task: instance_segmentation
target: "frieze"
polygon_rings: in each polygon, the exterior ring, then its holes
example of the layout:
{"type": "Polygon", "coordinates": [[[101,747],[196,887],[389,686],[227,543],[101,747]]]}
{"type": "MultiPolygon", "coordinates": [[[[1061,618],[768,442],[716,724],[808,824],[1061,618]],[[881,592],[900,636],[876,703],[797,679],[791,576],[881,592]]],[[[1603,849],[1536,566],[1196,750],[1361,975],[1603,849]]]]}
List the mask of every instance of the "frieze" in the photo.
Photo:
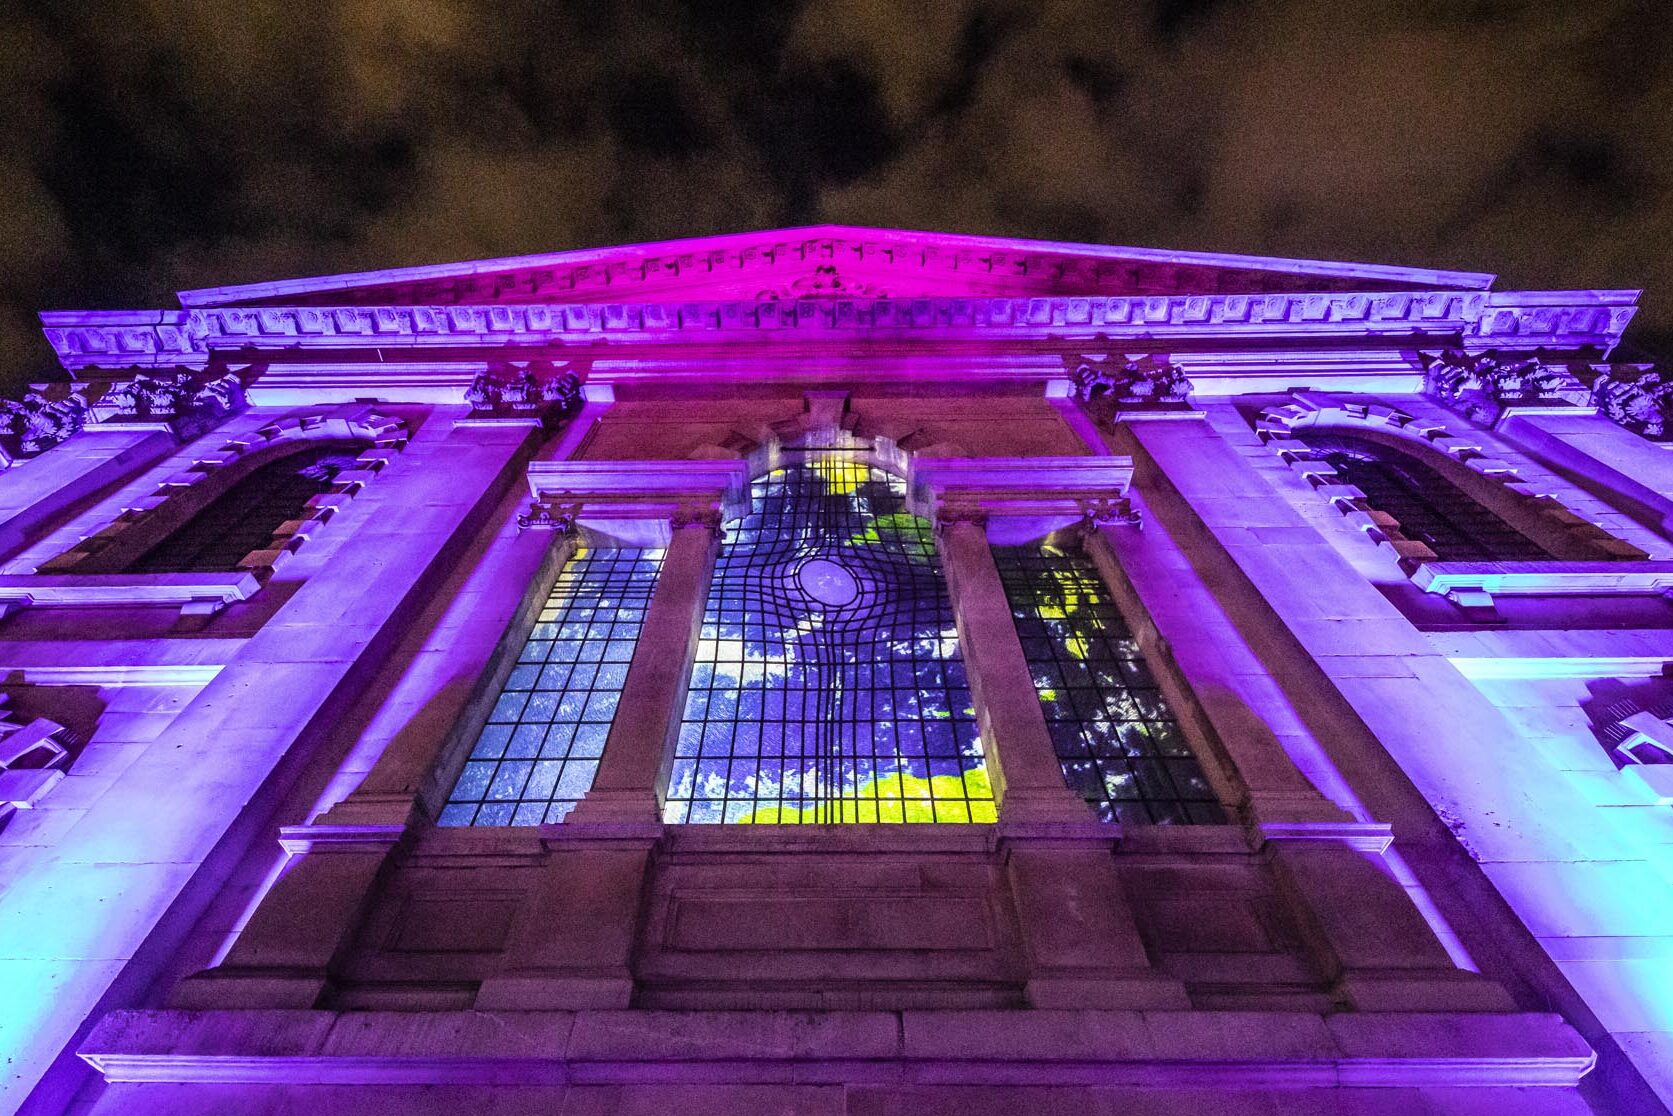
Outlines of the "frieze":
{"type": "Polygon", "coordinates": [[[1472,353],[1451,349],[1436,353],[1419,353],[1426,369],[1425,391],[1444,405],[1471,420],[1492,426],[1510,407],[1587,407],[1592,393],[1567,367],[1550,363],[1545,353],[1524,354],[1489,351],[1472,353]]]}

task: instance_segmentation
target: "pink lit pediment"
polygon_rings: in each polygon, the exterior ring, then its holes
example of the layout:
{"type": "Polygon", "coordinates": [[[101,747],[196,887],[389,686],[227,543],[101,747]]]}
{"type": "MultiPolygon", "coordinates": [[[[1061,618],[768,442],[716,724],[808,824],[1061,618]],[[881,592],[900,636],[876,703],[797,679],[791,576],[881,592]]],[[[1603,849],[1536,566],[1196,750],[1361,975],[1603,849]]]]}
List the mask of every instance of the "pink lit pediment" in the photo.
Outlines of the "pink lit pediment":
{"type": "Polygon", "coordinates": [[[1118,247],[837,226],[816,226],[253,284],[180,292],[182,304],[191,308],[267,305],[456,305],[461,304],[643,302],[974,297],[1040,297],[1422,290],[1486,290],[1494,276],[1372,265],[1118,247]]]}

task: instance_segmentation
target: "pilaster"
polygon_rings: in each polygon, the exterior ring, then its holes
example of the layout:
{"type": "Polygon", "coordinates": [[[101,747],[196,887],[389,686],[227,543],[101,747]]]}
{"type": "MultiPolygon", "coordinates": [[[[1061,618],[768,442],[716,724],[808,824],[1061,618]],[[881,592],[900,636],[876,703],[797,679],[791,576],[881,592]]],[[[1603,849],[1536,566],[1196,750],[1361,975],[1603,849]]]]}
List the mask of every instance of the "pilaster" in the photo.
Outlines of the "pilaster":
{"type": "Polygon", "coordinates": [[[659,789],[668,763],[669,746],[685,696],[719,542],[721,512],[716,505],[682,509],[670,520],[670,536],[659,575],[622,689],[622,694],[592,788],[566,819],[569,824],[598,822],[660,825],[659,789]]]}
{"type": "Polygon", "coordinates": [[[943,508],[938,516],[937,531],[963,655],[967,663],[981,736],[987,748],[990,775],[1000,794],[1000,817],[1004,823],[1084,824],[1091,819],[1088,808],[1065,783],[986,534],[986,515],[967,509],[943,508]]]}

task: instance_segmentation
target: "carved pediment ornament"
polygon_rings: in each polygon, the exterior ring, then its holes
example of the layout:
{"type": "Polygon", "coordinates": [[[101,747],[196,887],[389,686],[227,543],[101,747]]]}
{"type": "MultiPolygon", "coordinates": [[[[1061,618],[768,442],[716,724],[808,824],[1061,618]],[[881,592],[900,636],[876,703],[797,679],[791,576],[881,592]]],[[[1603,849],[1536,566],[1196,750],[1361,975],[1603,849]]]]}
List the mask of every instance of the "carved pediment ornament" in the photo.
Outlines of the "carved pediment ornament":
{"type": "Polygon", "coordinates": [[[1111,404],[1119,408],[1144,407],[1183,407],[1193,386],[1181,367],[1164,356],[1149,354],[1135,356],[1111,353],[1103,356],[1080,354],[1065,357],[1065,364],[1076,387],[1077,396],[1084,402],[1111,404]]]}
{"type": "Polygon", "coordinates": [[[1446,350],[1440,353],[1420,353],[1427,371],[1425,391],[1440,402],[1468,418],[1490,424],[1498,419],[1506,408],[1516,406],[1588,406],[1591,393],[1569,369],[1548,362],[1543,353],[1503,355],[1495,352],[1468,353],[1458,350],[1446,350]]]}
{"type": "Polygon", "coordinates": [[[572,416],[582,404],[580,377],[573,371],[561,369],[551,361],[532,360],[525,362],[493,361],[467,388],[465,397],[475,415],[487,417],[514,417],[539,418],[545,425],[552,426],[572,416]]]}

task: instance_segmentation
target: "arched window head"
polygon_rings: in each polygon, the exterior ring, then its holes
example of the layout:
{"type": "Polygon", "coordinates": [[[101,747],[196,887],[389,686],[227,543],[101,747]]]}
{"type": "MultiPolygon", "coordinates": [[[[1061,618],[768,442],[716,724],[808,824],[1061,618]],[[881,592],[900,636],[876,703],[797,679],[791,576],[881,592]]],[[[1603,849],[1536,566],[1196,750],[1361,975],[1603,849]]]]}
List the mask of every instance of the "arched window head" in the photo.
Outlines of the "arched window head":
{"type": "Polygon", "coordinates": [[[220,572],[234,571],[245,556],[268,547],[276,531],[287,521],[308,518],[307,500],[329,490],[339,473],[354,466],[365,444],[332,442],[316,444],[269,462],[255,469],[127,567],[129,573],[220,572]]]}
{"type": "Polygon", "coordinates": [[[1395,518],[1402,536],[1426,544],[1441,561],[1536,561],[1551,558],[1548,552],[1420,458],[1370,439],[1336,431],[1298,431],[1298,440],[1307,446],[1313,459],[1327,462],[1343,482],[1361,490],[1369,507],[1395,518]]]}
{"type": "Polygon", "coordinates": [[[846,454],[817,452],[755,480],[748,514],[728,525],[713,576],[665,803],[665,821],[680,823],[992,822],[995,808],[951,606],[928,522],[907,510],[903,481],[846,454]]]}

